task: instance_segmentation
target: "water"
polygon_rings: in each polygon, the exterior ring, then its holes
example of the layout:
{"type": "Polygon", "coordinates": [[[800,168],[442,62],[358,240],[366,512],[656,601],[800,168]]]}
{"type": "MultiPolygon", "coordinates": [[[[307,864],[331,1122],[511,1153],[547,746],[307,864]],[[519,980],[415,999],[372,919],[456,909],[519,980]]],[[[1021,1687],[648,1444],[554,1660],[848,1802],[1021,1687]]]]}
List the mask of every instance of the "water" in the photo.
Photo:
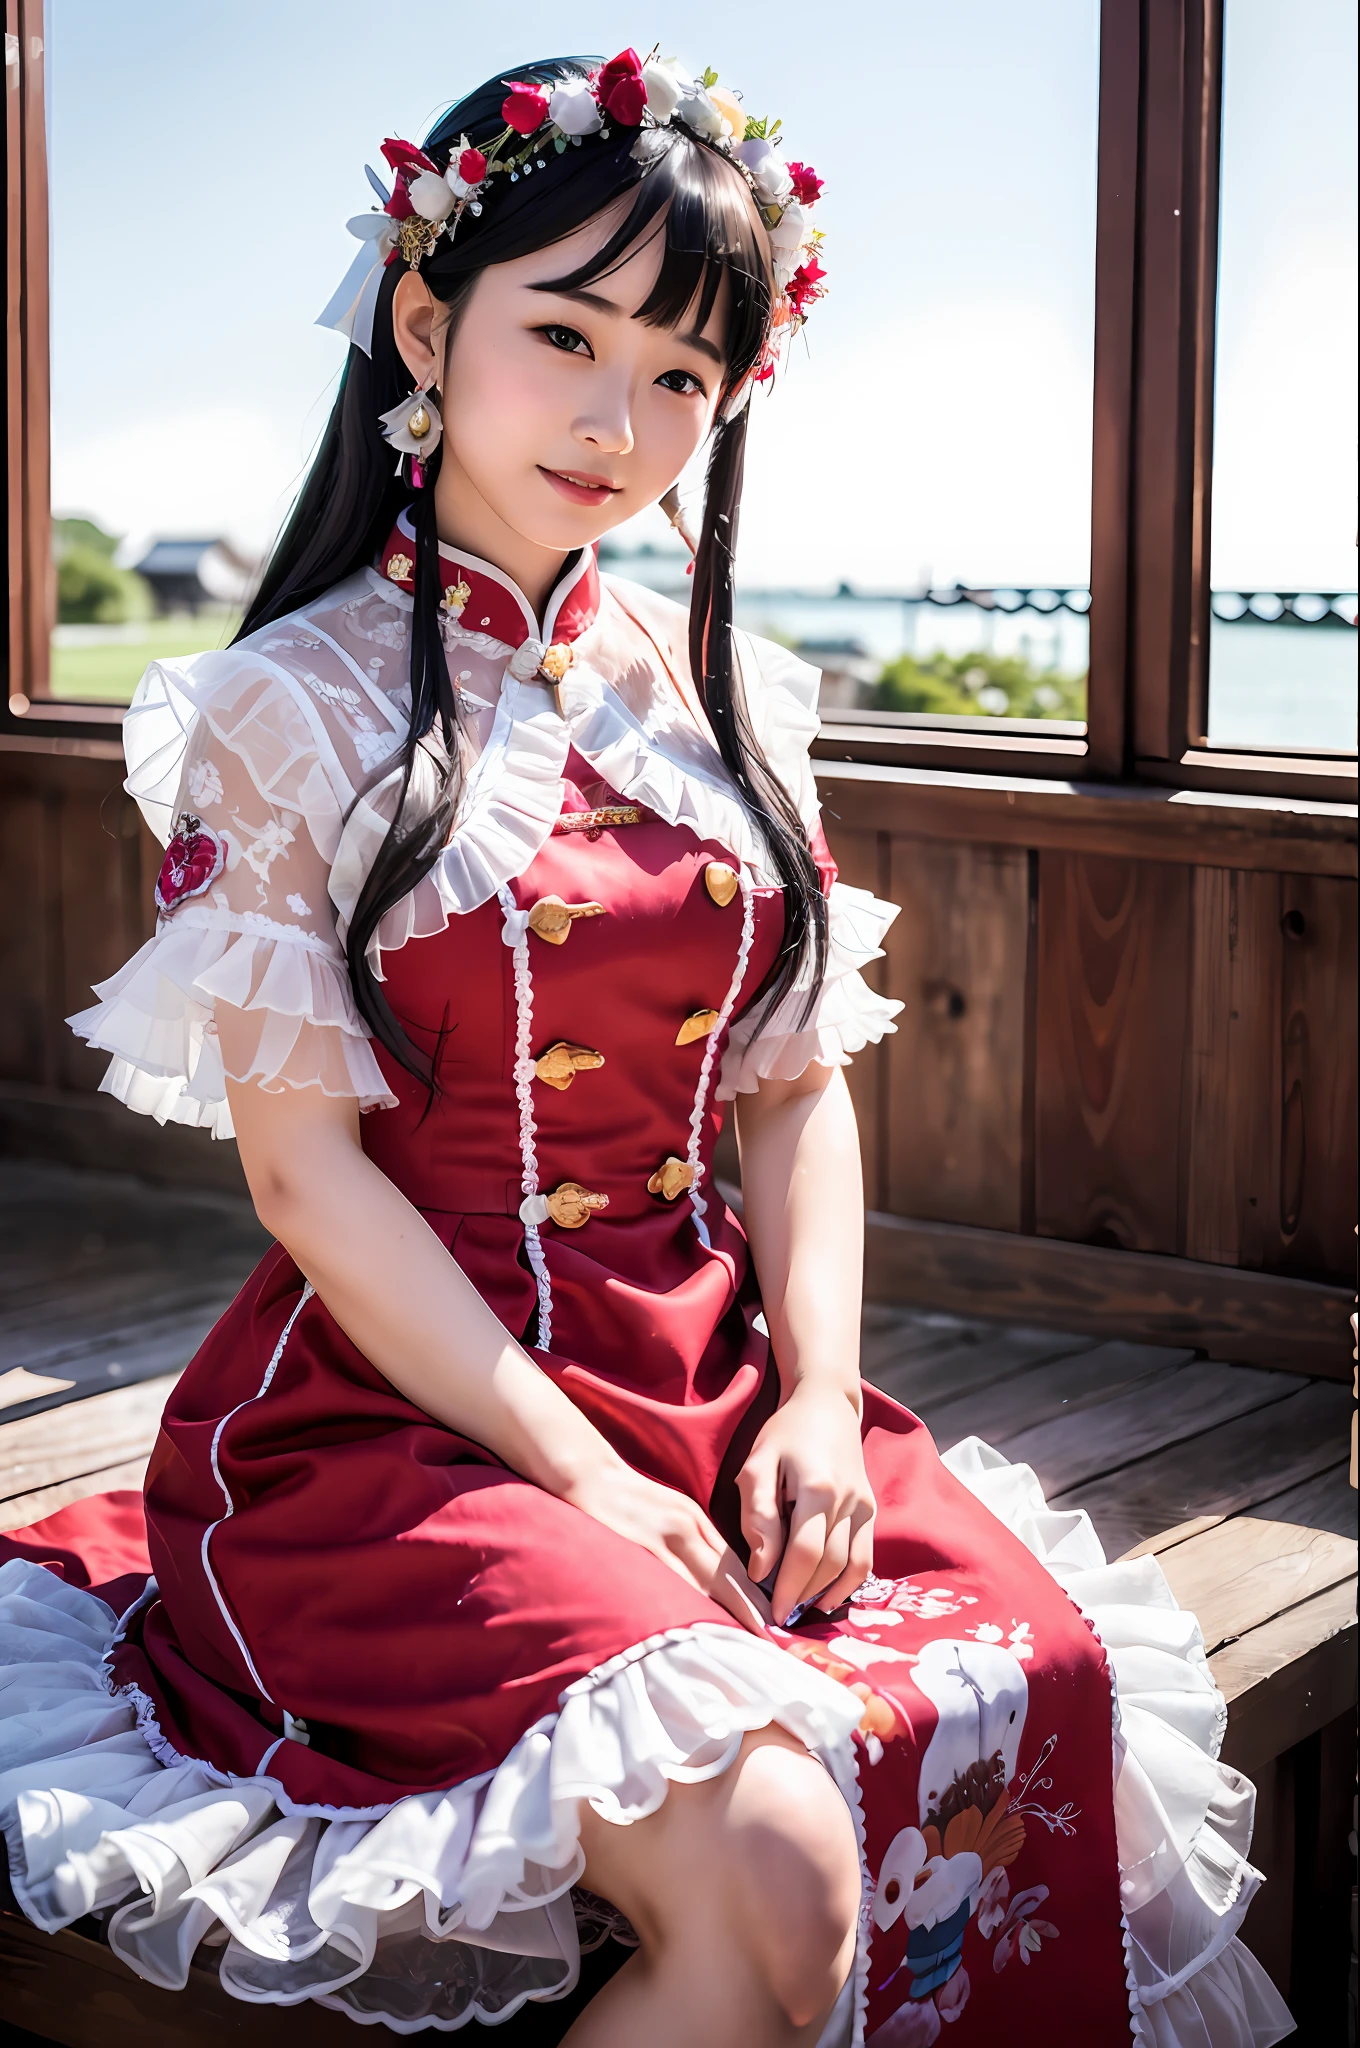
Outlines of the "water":
{"type": "MultiPolygon", "coordinates": [[[[1354,628],[1338,621],[1315,625],[1211,620],[1209,744],[1224,747],[1283,748],[1291,751],[1354,752],[1357,744],[1357,636],[1354,628]]],[[[953,656],[976,650],[1020,658],[1034,671],[1084,675],[1089,659],[1088,619],[1066,609],[986,612],[973,605],[940,606],[914,597],[738,589],[737,624],[793,645],[857,645],[876,663],[888,663],[906,652],[923,659],[938,652],[953,656]]],[[[606,567],[686,603],[688,596],[682,558],[655,551],[605,562],[606,567]]]]}
{"type": "Polygon", "coordinates": [[[1291,750],[1354,751],[1357,743],[1357,635],[1355,629],[1339,623],[1312,626],[1228,622],[1211,620],[1209,738],[1211,746],[1277,746],[1291,750]]]}

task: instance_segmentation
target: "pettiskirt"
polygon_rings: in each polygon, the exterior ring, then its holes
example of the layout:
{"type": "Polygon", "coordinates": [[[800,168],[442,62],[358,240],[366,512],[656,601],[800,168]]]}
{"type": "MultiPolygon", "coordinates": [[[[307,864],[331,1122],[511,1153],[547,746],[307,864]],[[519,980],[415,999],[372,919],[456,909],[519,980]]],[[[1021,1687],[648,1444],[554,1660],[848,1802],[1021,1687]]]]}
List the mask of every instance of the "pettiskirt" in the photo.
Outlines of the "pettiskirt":
{"type": "MultiPolygon", "coordinates": [[[[223,1988],[245,2002],[287,2004],[309,1999],[403,2033],[504,2020],[527,2001],[561,1997],[577,1983],[581,1948],[611,1929],[608,1912],[572,1891],[582,1873],[577,1814],[582,1797],[620,1824],[656,1810],[672,1782],[694,1782],[725,1770],[748,1730],[778,1723],[823,1760],[859,1821],[854,1736],[863,1705],[853,1693],[773,1645],[722,1627],[672,1630],[609,1660],[565,1691],[558,1712],[528,1730],[496,1770],[447,1791],[403,1797],[379,1815],[294,1806],[268,1775],[236,1781],[167,1747],[145,1699],[113,1693],[106,1661],[117,1627],[110,1608],[42,1567],[17,1559],[0,1569],[0,1808],[15,1895],[28,1917],[47,1932],[98,1912],[112,1950],[142,1977],[165,1988],[183,1988],[196,1947],[218,1945],[223,1988]]],[[[1154,1559],[1107,1564],[1086,1514],[1049,1511],[1033,1474],[970,1438],[944,1462],[1048,1568],[1101,1636],[1118,1686],[1112,1754],[1132,2034],[1142,2048],[1269,2048],[1293,2026],[1263,1969],[1234,1936],[1261,1877],[1248,1864],[1253,1788],[1216,1758],[1226,1719],[1194,1618],[1178,1608],[1154,1559]]],[[[823,2048],[861,2048],[864,1942],[858,1967],[823,2035],[823,2048]]]]}

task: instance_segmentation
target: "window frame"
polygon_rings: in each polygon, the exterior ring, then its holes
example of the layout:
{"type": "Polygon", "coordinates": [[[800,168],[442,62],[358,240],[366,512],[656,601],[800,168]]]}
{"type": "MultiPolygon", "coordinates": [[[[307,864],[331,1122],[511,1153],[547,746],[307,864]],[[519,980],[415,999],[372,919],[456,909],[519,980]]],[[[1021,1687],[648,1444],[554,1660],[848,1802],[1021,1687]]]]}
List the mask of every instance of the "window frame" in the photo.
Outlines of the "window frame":
{"type": "MultiPolygon", "coordinates": [[[[1085,736],[1037,731],[1024,720],[965,726],[909,716],[827,715],[814,751],[821,757],[980,775],[1179,786],[1187,790],[1348,802],[1357,796],[1355,755],[1310,756],[1207,746],[1209,578],[1224,0],[1101,0],[1099,83],[1088,709],[1085,736]]],[[[51,700],[46,694],[55,596],[50,511],[48,221],[42,0],[6,0],[8,621],[8,688],[0,702],[0,735],[74,741],[104,739],[122,720],[122,706],[51,700]]]]}

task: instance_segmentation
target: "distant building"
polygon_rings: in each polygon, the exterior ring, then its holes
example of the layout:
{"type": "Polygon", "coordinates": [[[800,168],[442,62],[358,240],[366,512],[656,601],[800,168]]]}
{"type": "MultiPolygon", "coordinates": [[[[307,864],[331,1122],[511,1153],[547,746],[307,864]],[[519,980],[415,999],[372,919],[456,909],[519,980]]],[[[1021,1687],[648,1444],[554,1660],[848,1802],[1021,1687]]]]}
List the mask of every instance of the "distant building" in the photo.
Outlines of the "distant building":
{"type": "Polygon", "coordinates": [[[242,606],[257,576],[259,564],[241,554],[225,538],[210,539],[161,539],[154,541],[145,556],[134,566],[151,587],[158,613],[197,612],[206,607],[242,606]]]}
{"type": "Polygon", "coordinates": [[[880,678],[882,663],[872,658],[863,644],[855,639],[802,640],[792,649],[798,656],[823,672],[819,702],[821,710],[855,708],[867,705],[872,687],[880,678]]]}

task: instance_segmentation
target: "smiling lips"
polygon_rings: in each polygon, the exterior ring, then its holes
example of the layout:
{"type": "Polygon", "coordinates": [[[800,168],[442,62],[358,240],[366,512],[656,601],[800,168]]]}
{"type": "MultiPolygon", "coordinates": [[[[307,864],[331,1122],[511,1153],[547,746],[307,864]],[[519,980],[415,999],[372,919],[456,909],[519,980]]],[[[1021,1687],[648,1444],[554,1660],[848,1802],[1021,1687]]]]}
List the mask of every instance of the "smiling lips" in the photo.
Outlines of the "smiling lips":
{"type": "Polygon", "coordinates": [[[576,472],[565,472],[540,466],[540,471],[561,495],[573,503],[596,506],[604,503],[622,487],[613,485],[609,479],[576,472]]]}

